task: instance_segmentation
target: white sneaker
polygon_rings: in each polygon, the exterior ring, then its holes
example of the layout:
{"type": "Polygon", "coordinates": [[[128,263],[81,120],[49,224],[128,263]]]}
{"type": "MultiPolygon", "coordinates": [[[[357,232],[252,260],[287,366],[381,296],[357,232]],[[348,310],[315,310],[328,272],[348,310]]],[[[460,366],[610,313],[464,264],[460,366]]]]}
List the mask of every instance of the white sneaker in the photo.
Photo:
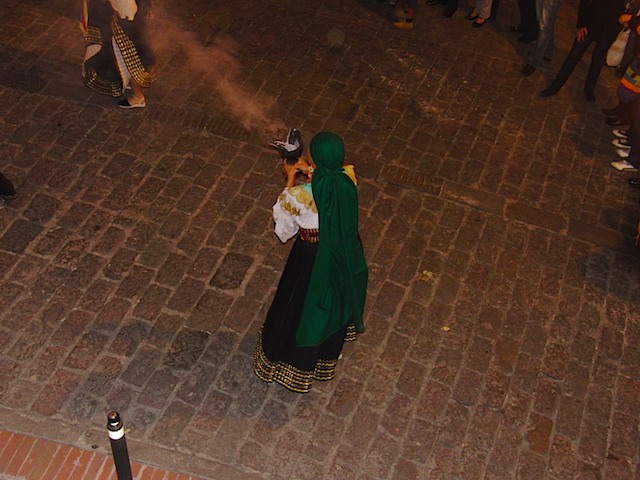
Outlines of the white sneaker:
{"type": "Polygon", "coordinates": [[[622,158],[626,158],[629,156],[630,150],[628,149],[621,148],[617,148],[616,151],[617,155],[622,158]]]}
{"type": "Polygon", "coordinates": [[[612,130],[613,135],[619,138],[626,139],[628,138],[628,135],[627,130],[617,129],[613,129],[615,130],[612,130]]]}
{"type": "Polygon", "coordinates": [[[616,169],[620,171],[629,172],[636,172],[639,170],[631,164],[629,163],[625,160],[620,160],[622,161],[611,162],[611,166],[616,169]]]}
{"type": "Polygon", "coordinates": [[[613,145],[619,148],[626,149],[631,149],[631,145],[628,141],[627,139],[621,138],[617,138],[612,140],[612,145],[613,145]]]}

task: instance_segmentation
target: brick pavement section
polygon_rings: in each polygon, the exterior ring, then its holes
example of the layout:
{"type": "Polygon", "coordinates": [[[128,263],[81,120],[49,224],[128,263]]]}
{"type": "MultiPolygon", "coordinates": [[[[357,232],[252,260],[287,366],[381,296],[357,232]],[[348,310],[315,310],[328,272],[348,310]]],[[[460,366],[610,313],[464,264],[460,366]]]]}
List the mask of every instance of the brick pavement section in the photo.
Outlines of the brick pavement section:
{"type": "MultiPolygon", "coordinates": [[[[3,460],[0,464],[0,480],[96,480],[100,479],[111,480],[117,478],[114,462],[112,457],[99,452],[85,450],[26,435],[0,430],[0,440],[2,444],[0,451],[0,456],[3,460]]],[[[134,480],[203,480],[198,477],[165,470],[131,461],[131,467],[134,480]]]]}
{"type": "Polygon", "coordinates": [[[500,16],[483,29],[470,29],[461,10],[450,19],[421,2],[413,31],[399,31],[390,24],[387,1],[245,0],[226,2],[163,0],[153,14],[160,80],[147,91],[148,107],[125,112],[81,85],[80,68],[84,54],[76,2],[3,0],[0,11],[0,170],[15,181],[20,197],[0,206],[0,461],[4,475],[40,478],[114,478],[104,426],[109,410],[121,412],[137,478],[236,480],[323,480],[640,479],[640,250],[634,244],[638,221],[638,191],[608,165],[614,156],[599,107],[615,100],[615,77],[605,68],[597,88],[598,105],[584,103],[582,89],[586,65],[582,62],[559,94],[548,100],[537,96],[560,65],[574,38],[576,0],[564,1],[557,26],[558,46],[553,61],[526,79],[519,74],[527,50],[507,30],[518,14],[515,2],[502,2],[500,16]],[[253,349],[290,248],[272,234],[271,207],[283,184],[279,160],[267,144],[287,126],[301,127],[306,142],[323,128],[341,133],[359,176],[361,234],[370,270],[364,334],[346,348],[335,379],[302,396],[260,381],[252,373],[253,349]]]}

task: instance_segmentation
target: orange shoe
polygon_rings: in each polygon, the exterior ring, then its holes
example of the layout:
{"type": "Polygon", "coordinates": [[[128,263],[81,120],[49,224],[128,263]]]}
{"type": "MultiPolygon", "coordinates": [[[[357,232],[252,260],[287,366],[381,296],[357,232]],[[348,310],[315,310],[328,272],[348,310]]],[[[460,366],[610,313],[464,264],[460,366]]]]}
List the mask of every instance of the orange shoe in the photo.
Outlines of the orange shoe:
{"type": "Polygon", "coordinates": [[[398,21],[394,23],[395,27],[400,29],[409,30],[413,28],[413,21],[408,21],[404,20],[402,21],[398,21]]]}

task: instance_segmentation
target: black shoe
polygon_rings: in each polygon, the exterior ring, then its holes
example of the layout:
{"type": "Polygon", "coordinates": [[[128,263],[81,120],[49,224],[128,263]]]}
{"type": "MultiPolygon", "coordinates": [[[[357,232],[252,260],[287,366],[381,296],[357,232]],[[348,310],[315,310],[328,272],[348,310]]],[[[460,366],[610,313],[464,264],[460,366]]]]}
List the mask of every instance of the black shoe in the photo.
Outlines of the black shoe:
{"type": "Polygon", "coordinates": [[[545,98],[553,96],[557,94],[558,92],[558,90],[551,88],[547,88],[539,93],[539,97],[545,98]]]}
{"type": "Polygon", "coordinates": [[[625,113],[625,109],[624,105],[619,103],[619,104],[612,108],[603,108],[602,111],[605,115],[610,116],[620,116],[624,114],[625,113]]]}
{"type": "Polygon", "coordinates": [[[606,119],[605,121],[607,125],[614,126],[623,126],[630,125],[630,123],[629,119],[625,116],[621,116],[619,117],[611,117],[606,119]]]}
{"type": "Polygon", "coordinates": [[[511,26],[510,29],[511,32],[520,34],[524,31],[522,27],[518,26],[511,26]]]}
{"type": "Polygon", "coordinates": [[[456,10],[452,9],[446,9],[443,13],[443,17],[447,18],[451,18],[454,14],[456,10]]]}
{"type": "Polygon", "coordinates": [[[0,198],[8,201],[16,198],[17,194],[14,186],[12,182],[0,172],[0,198]]]}
{"type": "Polygon", "coordinates": [[[535,72],[536,68],[532,65],[528,64],[526,64],[523,68],[521,72],[522,75],[526,77],[530,76],[531,75],[535,72]]]}
{"type": "Polygon", "coordinates": [[[533,36],[524,35],[518,39],[518,42],[525,44],[528,44],[533,42],[536,41],[537,37],[533,36]]]}
{"type": "Polygon", "coordinates": [[[633,186],[640,187],[640,177],[632,177],[628,179],[628,183],[633,186]]]}
{"type": "Polygon", "coordinates": [[[592,103],[596,101],[595,93],[588,91],[584,91],[584,95],[587,102],[592,103]]]}

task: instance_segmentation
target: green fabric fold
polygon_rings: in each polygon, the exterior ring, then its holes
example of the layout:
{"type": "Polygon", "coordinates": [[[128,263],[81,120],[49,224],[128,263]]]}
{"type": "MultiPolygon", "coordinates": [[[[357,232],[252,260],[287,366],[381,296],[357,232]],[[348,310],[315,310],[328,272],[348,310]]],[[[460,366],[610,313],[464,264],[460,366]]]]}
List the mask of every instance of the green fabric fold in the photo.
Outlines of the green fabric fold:
{"type": "Polygon", "coordinates": [[[368,270],[358,230],[358,203],[357,188],[349,177],[343,172],[344,144],[338,135],[328,132],[320,132],[310,142],[310,154],[316,166],[312,178],[312,191],[319,215],[319,244],[299,326],[296,335],[296,343],[299,347],[320,345],[330,336],[348,324],[354,323],[357,332],[364,332],[363,316],[368,278],[368,270]]]}

